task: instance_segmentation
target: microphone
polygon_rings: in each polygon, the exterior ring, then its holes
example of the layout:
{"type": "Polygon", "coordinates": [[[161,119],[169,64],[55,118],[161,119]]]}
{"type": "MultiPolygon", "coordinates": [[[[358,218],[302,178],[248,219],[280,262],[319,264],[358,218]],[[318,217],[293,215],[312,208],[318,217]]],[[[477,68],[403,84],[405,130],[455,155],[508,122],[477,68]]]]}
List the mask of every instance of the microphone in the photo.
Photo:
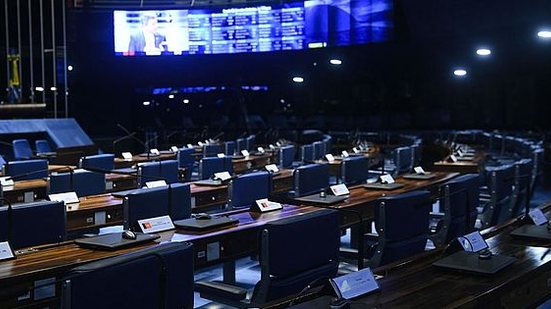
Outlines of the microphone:
{"type": "Polygon", "coordinates": [[[148,160],[149,158],[149,150],[147,146],[142,140],[135,136],[137,132],[130,132],[129,130],[119,123],[115,124],[123,131],[127,134],[126,135],[113,141],[112,145],[113,151],[113,153],[117,153],[115,151],[115,146],[120,142],[127,139],[131,139],[136,141],[141,145],[142,145],[147,152],[148,156],[148,160]]]}

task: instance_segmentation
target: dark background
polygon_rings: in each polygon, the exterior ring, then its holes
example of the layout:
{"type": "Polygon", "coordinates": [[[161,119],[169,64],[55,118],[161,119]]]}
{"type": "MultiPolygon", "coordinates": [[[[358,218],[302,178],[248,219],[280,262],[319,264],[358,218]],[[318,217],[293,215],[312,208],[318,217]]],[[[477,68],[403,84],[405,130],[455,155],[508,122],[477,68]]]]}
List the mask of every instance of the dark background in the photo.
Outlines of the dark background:
{"type": "Polygon", "coordinates": [[[140,128],[159,129],[209,126],[216,129],[246,129],[243,113],[260,115],[266,124],[277,127],[315,128],[327,130],[380,129],[457,129],[463,128],[548,130],[551,126],[549,119],[551,92],[551,40],[541,41],[535,34],[544,26],[551,26],[551,1],[485,0],[396,0],[395,5],[395,33],[392,41],[361,46],[300,51],[248,54],[126,58],[113,56],[112,10],[89,7],[68,10],[68,47],[69,63],[76,69],[69,74],[70,100],[70,116],[75,117],[87,132],[93,136],[117,134],[116,124],[121,123],[135,129],[140,128]],[[189,86],[227,86],[226,90],[202,94],[177,95],[172,101],[166,95],[154,97],[138,93],[137,89],[152,87],[185,87],[189,86]],[[489,46],[494,54],[488,59],[479,58],[474,51],[481,45],[489,46]],[[268,92],[254,92],[239,90],[243,85],[267,85],[268,92]],[[465,66],[469,73],[465,79],[455,78],[452,73],[455,66],[465,66]],[[332,58],[342,59],[343,65],[334,67],[327,62],[332,58]],[[296,75],[304,76],[303,84],[292,83],[291,78],[296,75]],[[231,119],[231,123],[220,122],[224,115],[231,119]],[[145,100],[153,102],[149,107],[141,105],[145,100]],[[184,98],[190,99],[190,104],[182,104],[184,98]]]}

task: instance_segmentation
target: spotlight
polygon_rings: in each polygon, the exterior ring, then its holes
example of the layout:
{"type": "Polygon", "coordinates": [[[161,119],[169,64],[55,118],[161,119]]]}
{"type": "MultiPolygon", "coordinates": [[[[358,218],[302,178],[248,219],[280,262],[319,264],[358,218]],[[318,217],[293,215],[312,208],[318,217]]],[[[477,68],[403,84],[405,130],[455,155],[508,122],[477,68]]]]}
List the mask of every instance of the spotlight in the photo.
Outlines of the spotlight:
{"type": "Polygon", "coordinates": [[[143,104],[144,106],[148,106],[152,103],[149,101],[144,101],[143,104]]]}
{"type": "Polygon", "coordinates": [[[74,67],[71,65],[70,64],[67,68],[68,71],[73,71],[74,67]]]}
{"type": "Polygon", "coordinates": [[[551,37],[551,31],[549,30],[542,30],[537,33],[538,37],[545,39],[550,39],[551,37]]]}
{"type": "Polygon", "coordinates": [[[44,88],[42,87],[35,87],[35,90],[41,92],[45,91],[44,90],[44,88]]]}
{"type": "Polygon", "coordinates": [[[465,69],[459,68],[460,69],[455,69],[453,73],[455,76],[459,77],[463,77],[467,75],[467,71],[465,69]]]}
{"type": "Polygon", "coordinates": [[[58,89],[54,86],[53,86],[49,89],[52,91],[56,91],[58,89]]]}
{"type": "Polygon", "coordinates": [[[342,63],[343,62],[339,59],[332,59],[328,62],[330,62],[330,64],[335,65],[341,65],[342,63]]]}
{"type": "Polygon", "coordinates": [[[293,82],[298,83],[302,83],[304,82],[304,78],[299,76],[296,76],[292,78],[293,82]]]}
{"type": "Polygon", "coordinates": [[[492,51],[490,49],[486,48],[480,48],[476,50],[476,54],[480,56],[488,56],[492,54],[492,51]]]}
{"type": "Polygon", "coordinates": [[[174,99],[175,96],[172,94],[171,94],[167,97],[170,99],[174,99]]]}
{"type": "Polygon", "coordinates": [[[191,101],[188,99],[184,99],[183,102],[185,104],[187,104],[191,101]]]}

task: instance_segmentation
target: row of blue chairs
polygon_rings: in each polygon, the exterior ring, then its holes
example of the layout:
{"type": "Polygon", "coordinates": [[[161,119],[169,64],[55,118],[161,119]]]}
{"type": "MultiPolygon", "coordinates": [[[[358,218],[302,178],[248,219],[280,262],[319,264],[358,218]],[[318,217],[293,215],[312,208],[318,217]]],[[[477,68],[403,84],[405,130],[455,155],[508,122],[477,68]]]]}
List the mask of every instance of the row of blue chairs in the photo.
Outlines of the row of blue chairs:
{"type": "MultiPolygon", "coordinates": [[[[12,141],[13,152],[15,160],[24,160],[33,158],[34,154],[29,142],[27,139],[17,139],[12,141]]],[[[52,149],[50,145],[47,140],[40,139],[35,141],[35,146],[36,154],[47,153],[51,153],[52,149]]]]}

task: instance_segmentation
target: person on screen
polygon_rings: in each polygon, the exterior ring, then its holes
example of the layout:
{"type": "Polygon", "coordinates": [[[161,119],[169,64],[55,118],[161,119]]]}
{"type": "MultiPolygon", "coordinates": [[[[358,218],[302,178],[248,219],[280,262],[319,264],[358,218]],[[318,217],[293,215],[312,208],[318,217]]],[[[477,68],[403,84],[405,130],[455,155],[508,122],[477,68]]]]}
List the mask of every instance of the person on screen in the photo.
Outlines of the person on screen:
{"type": "Polygon", "coordinates": [[[141,17],[141,29],[135,33],[131,35],[128,51],[131,52],[144,52],[147,54],[152,54],[159,53],[167,49],[166,41],[166,37],[158,32],[158,21],[156,15],[152,14],[153,15],[148,14],[141,17]]]}

